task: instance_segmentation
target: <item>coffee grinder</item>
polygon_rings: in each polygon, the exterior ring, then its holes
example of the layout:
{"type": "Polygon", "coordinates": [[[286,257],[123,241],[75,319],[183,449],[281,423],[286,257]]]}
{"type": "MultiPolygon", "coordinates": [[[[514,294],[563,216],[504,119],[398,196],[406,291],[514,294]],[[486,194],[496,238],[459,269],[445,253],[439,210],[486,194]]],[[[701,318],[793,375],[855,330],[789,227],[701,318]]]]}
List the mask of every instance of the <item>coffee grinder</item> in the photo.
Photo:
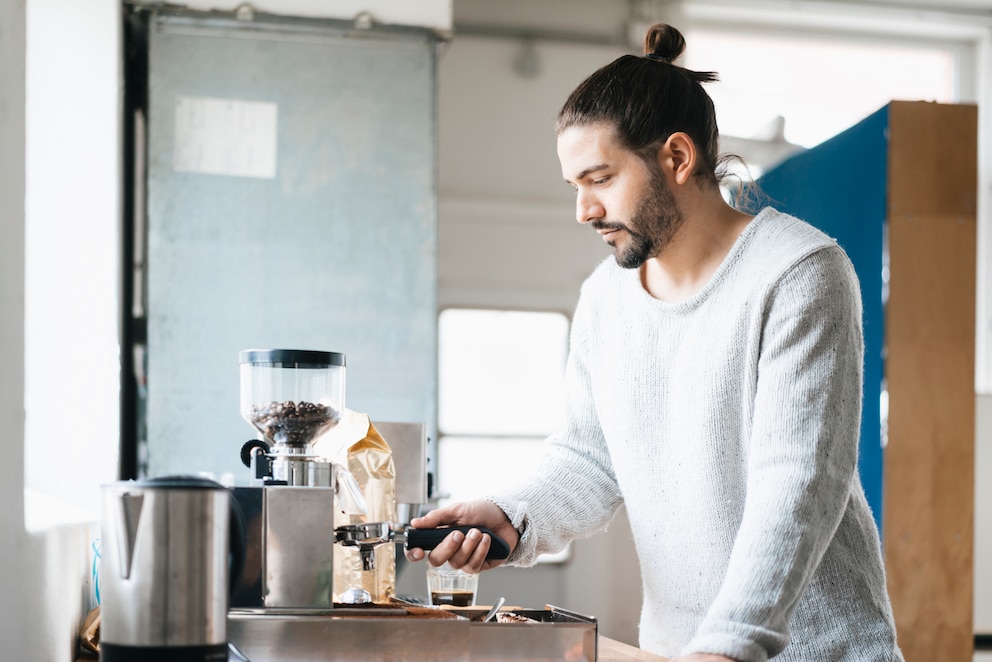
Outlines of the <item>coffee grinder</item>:
{"type": "Polygon", "coordinates": [[[242,417],[263,437],[243,444],[240,458],[253,472],[253,486],[234,488],[234,497],[245,512],[247,541],[244,568],[234,583],[231,601],[232,608],[254,607],[304,609],[325,609],[333,606],[333,570],[335,490],[339,484],[340,469],[329,460],[314,454],[313,443],[339,421],[345,405],[345,355],[337,352],[278,349],[254,349],[240,352],[240,409],[242,417]]]}
{"type": "MultiPolygon", "coordinates": [[[[334,607],[334,550],[336,544],[360,549],[364,570],[373,570],[375,549],[393,543],[433,550],[453,529],[477,528],[493,537],[488,558],[506,558],[510,550],[503,541],[481,526],[418,530],[401,523],[381,522],[334,527],[335,507],[351,514],[363,514],[364,498],[348,470],[314,453],[313,446],[320,436],[338,424],[344,410],[345,356],[339,353],[307,350],[257,349],[240,353],[241,415],[263,438],[247,441],[240,450],[243,463],[253,471],[255,485],[233,488],[234,497],[244,515],[246,538],[243,571],[235,578],[230,604],[233,609],[258,608],[273,611],[326,610],[334,607]]],[[[349,602],[368,602],[367,592],[352,596],[349,602]]]]}

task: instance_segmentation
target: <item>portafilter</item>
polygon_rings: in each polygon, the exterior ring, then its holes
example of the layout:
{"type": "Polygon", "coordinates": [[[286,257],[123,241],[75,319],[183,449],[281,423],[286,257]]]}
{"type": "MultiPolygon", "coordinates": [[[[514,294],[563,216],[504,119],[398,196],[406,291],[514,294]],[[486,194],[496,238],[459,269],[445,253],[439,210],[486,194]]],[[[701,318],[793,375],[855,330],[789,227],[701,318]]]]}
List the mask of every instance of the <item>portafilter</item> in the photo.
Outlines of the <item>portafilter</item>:
{"type": "Polygon", "coordinates": [[[510,550],[506,542],[486,527],[478,526],[459,526],[430,529],[420,529],[402,525],[396,525],[390,522],[376,522],[340,526],[335,528],[335,541],[344,546],[353,546],[358,548],[362,558],[363,570],[373,570],[375,566],[375,557],[372,551],[381,545],[389,543],[403,544],[408,548],[419,548],[431,550],[438,546],[449,534],[456,530],[465,533],[474,528],[492,539],[486,559],[504,559],[509,556],[510,550]]]}

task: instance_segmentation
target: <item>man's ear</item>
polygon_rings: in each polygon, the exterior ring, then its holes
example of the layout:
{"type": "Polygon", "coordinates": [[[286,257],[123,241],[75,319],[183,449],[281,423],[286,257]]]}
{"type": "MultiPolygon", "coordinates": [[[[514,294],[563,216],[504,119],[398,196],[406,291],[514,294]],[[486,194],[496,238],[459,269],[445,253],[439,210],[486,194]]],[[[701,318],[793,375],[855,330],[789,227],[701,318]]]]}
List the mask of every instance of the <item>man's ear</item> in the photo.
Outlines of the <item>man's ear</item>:
{"type": "Polygon", "coordinates": [[[671,173],[674,183],[682,185],[689,181],[696,165],[697,155],[696,148],[691,138],[685,132],[676,132],[671,134],[658,153],[659,164],[663,170],[671,173]]]}

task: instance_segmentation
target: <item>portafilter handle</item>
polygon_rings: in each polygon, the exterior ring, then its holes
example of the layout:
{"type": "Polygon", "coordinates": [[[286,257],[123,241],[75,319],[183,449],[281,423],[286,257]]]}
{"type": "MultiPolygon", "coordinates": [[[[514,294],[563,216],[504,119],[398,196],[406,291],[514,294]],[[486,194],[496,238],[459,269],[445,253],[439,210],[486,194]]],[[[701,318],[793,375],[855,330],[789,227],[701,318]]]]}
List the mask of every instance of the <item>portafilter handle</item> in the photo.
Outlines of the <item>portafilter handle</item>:
{"type": "Polygon", "coordinates": [[[510,553],[510,549],[506,542],[487,528],[482,526],[454,526],[432,529],[422,529],[406,527],[394,533],[392,539],[398,543],[405,543],[406,548],[421,548],[425,550],[431,550],[438,546],[452,531],[460,531],[464,534],[473,529],[479,530],[482,534],[490,536],[491,543],[485,559],[490,560],[495,559],[499,560],[506,559],[510,553]]]}
{"type": "Polygon", "coordinates": [[[403,544],[408,548],[419,548],[431,550],[438,546],[449,534],[456,530],[466,533],[472,529],[476,529],[491,537],[491,543],[486,559],[504,559],[509,556],[510,550],[506,542],[486,527],[478,526],[459,526],[430,529],[422,529],[405,526],[396,527],[388,522],[342,525],[335,529],[335,540],[346,546],[372,547],[389,542],[403,544]]]}

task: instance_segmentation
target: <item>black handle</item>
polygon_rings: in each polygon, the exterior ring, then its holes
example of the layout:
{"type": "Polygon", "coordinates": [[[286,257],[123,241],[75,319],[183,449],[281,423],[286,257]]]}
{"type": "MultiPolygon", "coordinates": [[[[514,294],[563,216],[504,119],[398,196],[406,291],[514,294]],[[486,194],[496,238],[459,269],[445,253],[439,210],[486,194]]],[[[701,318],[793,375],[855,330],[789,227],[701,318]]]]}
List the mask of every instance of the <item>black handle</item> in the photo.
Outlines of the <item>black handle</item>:
{"type": "Polygon", "coordinates": [[[243,464],[247,467],[251,468],[251,462],[253,458],[256,460],[255,467],[255,478],[263,480],[267,485],[276,483],[272,479],[272,468],[269,454],[270,450],[269,444],[261,440],[253,439],[245,443],[241,449],[241,457],[243,464]]]}
{"type": "Polygon", "coordinates": [[[510,549],[506,542],[487,528],[479,526],[453,526],[453,527],[430,529],[420,529],[410,528],[406,530],[407,548],[421,548],[427,550],[434,549],[447,535],[456,530],[466,534],[470,529],[477,529],[482,533],[490,536],[491,544],[486,559],[505,559],[510,555],[510,549]]]}
{"type": "Polygon", "coordinates": [[[264,454],[269,453],[270,449],[269,445],[264,441],[256,439],[251,439],[242,446],[240,456],[243,464],[250,469],[252,456],[259,451],[264,454]]]}

